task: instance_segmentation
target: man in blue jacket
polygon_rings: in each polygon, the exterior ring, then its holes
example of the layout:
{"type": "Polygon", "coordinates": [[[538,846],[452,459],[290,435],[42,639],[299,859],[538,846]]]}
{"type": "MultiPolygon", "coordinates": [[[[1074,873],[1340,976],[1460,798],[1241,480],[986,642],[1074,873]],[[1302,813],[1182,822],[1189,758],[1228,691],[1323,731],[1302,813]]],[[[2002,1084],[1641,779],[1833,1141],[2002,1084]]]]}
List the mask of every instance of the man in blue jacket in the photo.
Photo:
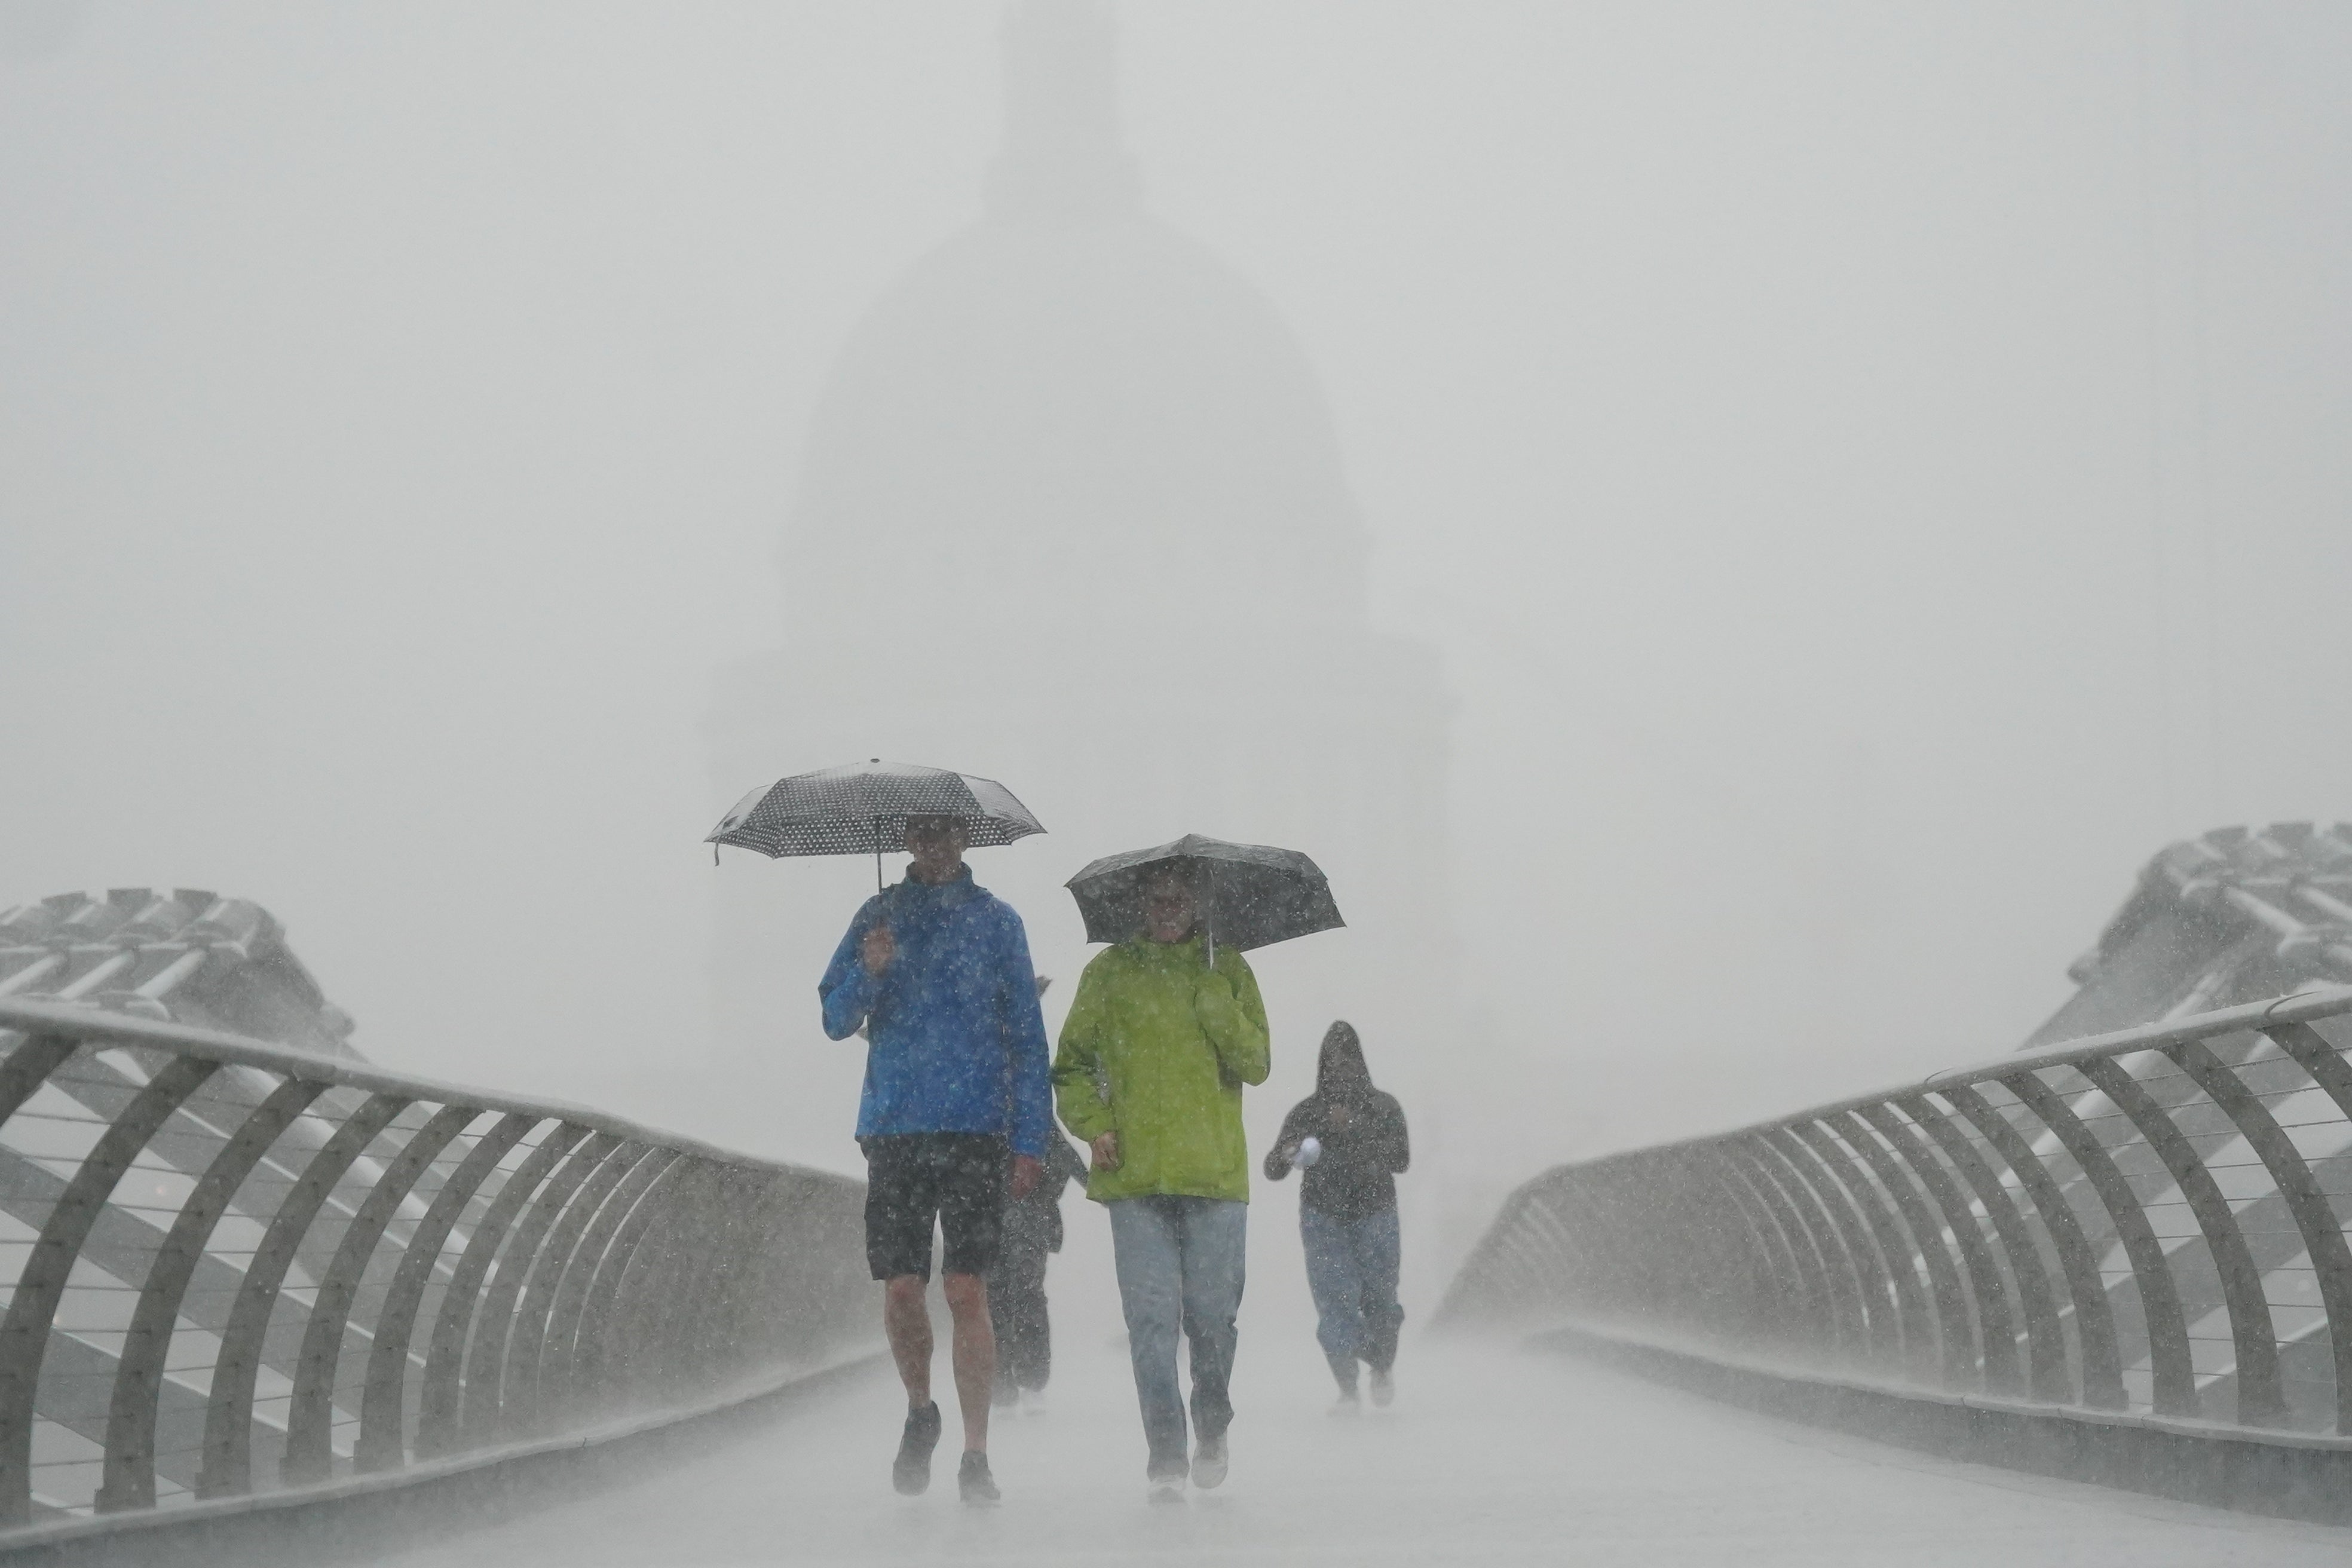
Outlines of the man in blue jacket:
{"type": "Polygon", "coordinates": [[[945,1234],[942,1287],[953,1320],[952,1363],[966,1439],[958,1481],[965,1502],[998,1500],[986,1454],[995,1350],[984,1277],[997,1256],[1006,1195],[1024,1196],[1035,1186],[1053,1118],[1047,1046],[1023,921],[1012,909],[975,884],[963,860],[965,826],[955,817],[917,816],[907,821],[908,879],[866,902],[849,927],[819,986],[827,1036],[842,1040],[866,1026],[869,1045],[856,1135],[870,1167],[865,1227],[870,1268],[885,1285],[885,1330],[910,1405],[893,1474],[898,1491],[911,1496],[925,1491],[943,1419],[929,1390],[933,1342],[926,1299],[935,1220],[945,1234]]]}

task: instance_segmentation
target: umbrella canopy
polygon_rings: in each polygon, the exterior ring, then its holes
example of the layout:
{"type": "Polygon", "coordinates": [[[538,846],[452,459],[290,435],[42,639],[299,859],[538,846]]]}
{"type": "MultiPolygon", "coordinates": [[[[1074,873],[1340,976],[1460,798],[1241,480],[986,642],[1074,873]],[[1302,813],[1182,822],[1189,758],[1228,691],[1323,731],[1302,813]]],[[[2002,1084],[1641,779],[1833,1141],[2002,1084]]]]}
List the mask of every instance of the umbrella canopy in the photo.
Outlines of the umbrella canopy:
{"type": "Polygon", "coordinates": [[[904,849],[904,829],[909,816],[952,816],[964,823],[970,846],[1002,846],[1045,829],[1012,793],[995,781],[926,766],[877,761],[793,775],[751,792],[730,811],[705,841],[755,849],[771,857],[879,853],[904,849]]]}
{"type": "Polygon", "coordinates": [[[1151,873],[1165,867],[1181,866],[1191,872],[1211,941],[1245,951],[1344,925],[1323,873],[1307,855],[1280,847],[1228,842],[1198,835],[1189,835],[1167,845],[1109,856],[1089,864],[1066,884],[1078,903],[1089,942],[1118,942],[1135,935],[1143,926],[1143,891],[1151,873]]]}

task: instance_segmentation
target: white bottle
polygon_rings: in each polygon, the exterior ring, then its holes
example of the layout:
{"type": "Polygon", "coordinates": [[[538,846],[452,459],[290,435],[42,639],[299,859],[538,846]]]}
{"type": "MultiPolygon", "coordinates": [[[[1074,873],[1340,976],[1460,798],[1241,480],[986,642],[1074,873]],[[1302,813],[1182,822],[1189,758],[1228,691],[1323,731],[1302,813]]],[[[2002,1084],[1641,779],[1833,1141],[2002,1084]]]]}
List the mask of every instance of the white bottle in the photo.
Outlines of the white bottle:
{"type": "Polygon", "coordinates": [[[1319,1140],[1310,1135],[1302,1139],[1292,1163],[1297,1168],[1304,1169],[1313,1166],[1319,1159],[1323,1151],[1319,1140]]]}

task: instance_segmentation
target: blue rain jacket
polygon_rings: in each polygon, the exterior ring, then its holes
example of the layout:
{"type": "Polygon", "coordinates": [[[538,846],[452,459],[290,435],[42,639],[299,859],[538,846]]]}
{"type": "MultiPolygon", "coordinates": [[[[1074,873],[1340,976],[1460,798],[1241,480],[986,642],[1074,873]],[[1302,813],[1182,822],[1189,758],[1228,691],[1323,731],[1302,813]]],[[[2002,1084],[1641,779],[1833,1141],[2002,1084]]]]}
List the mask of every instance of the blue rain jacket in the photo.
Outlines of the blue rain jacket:
{"type": "Polygon", "coordinates": [[[856,1134],[860,1138],[929,1131],[1004,1135],[1013,1152],[1042,1157],[1053,1121],[1047,1044],[1023,923],[1014,910],[975,884],[967,866],[953,881],[935,887],[908,879],[867,900],[852,921],[819,985],[825,1033],[842,1040],[867,1023],[869,1044],[856,1134]],[[889,926],[897,954],[878,980],[866,974],[860,952],[864,937],[877,921],[889,926]]]}

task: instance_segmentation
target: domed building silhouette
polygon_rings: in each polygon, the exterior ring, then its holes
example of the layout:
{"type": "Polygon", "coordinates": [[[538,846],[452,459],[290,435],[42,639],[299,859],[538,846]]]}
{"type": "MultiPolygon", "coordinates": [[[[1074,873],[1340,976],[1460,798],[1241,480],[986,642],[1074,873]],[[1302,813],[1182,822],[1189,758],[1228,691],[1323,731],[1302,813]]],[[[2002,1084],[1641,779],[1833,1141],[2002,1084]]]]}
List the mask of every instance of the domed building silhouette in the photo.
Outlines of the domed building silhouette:
{"type": "MultiPolygon", "coordinates": [[[[1003,29],[1007,129],[979,220],[921,258],[878,299],[851,336],[816,410],[781,557],[789,643],[723,671],[709,731],[721,804],[765,778],[868,756],[958,768],[1003,780],[1043,818],[1049,837],[974,855],[977,878],[1022,909],[1041,972],[1074,977],[1086,954],[1062,880],[1092,858],[1195,832],[1304,848],[1327,870],[1351,929],[1275,949],[1287,983],[1270,986],[1281,1087],[1335,1015],[1356,1020],[1377,1053],[1444,1026],[1453,960],[1442,866],[1449,698],[1429,649],[1371,629],[1364,594],[1369,545],[1312,367],[1268,300],[1205,249],[1147,215],[1118,129],[1112,18],[1097,5],[1052,0],[1015,7],[1003,29]]],[[[721,1037],[740,1063],[816,1044],[814,982],[852,910],[845,879],[805,876],[799,864],[726,867],[720,875],[718,993],[721,1037]]],[[[814,1160],[844,1154],[860,1053],[837,1047],[808,1133],[827,1142],[790,1151],[814,1160]]]]}

